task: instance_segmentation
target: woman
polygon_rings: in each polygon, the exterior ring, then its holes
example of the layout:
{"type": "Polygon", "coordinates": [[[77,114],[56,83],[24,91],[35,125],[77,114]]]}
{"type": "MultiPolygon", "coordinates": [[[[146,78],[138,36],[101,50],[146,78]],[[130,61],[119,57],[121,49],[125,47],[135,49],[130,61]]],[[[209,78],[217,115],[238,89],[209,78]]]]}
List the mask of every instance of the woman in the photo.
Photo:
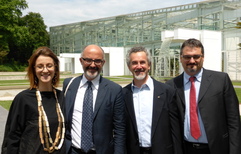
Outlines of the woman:
{"type": "Polygon", "coordinates": [[[59,82],[59,61],[55,54],[49,48],[45,47],[39,47],[32,55],[29,60],[29,65],[27,71],[27,76],[30,82],[30,88],[23,91],[16,95],[11,105],[6,125],[3,144],[2,149],[2,154],[46,154],[48,153],[61,154],[65,153],[63,145],[65,129],[64,124],[64,118],[60,106],[62,106],[62,95],[60,90],[56,89],[59,82]]]}

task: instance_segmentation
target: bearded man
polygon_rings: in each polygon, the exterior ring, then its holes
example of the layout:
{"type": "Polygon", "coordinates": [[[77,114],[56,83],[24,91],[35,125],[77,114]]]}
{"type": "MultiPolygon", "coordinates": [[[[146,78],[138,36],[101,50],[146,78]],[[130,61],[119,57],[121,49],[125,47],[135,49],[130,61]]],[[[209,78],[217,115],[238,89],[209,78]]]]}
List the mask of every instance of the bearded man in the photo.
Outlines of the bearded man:
{"type": "Polygon", "coordinates": [[[105,62],[104,57],[104,50],[100,46],[94,45],[87,45],[81,54],[80,62],[82,65],[84,71],[83,75],[79,76],[76,78],[69,78],[64,80],[63,87],[65,106],[66,118],[66,150],[68,154],[123,154],[125,149],[125,125],[124,104],[121,86],[111,81],[104,78],[100,75],[105,62]]]}
{"type": "Polygon", "coordinates": [[[144,47],[140,46],[141,47],[134,47],[129,50],[126,56],[127,65],[129,69],[133,75],[133,80],[130,84],[123,88],[124,99],[126,108],[126,145],[128,154],[183,154],[181,129],[179,119],[179,115],[177,109],[177,105],[175,99],[175,90],[169,86],[163,83],[157,81],[153,78],[148,75],[148,73],[151,67],[151,56],[149,52],[144,47]]]}

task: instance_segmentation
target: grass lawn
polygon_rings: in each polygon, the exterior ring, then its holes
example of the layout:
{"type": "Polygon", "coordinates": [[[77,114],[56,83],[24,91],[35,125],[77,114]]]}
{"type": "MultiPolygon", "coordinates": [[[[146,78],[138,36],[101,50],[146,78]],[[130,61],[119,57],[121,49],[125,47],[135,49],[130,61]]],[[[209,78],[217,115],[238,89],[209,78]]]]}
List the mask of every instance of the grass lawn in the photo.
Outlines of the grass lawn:
{"type": "Polygon", "coordinates": [[[9,110],[9,109],[11,105],[12,101],[0,101],[0,106],[1,106],[6,109],[9,110]]]}
{"type": "MultiPolygon", "coordinates": [[[[23,85],[27,85],[29,84],[28,80],[0,80],[0,86],[6,86],[23,85]]],[[[132,76],[119,76],[117,77],[107,77],[108,79],[118,83],[123,83],[121,82],[130,83],[132,80],[132,76]]],[[[2,106],[8,110],[9,110],[10,106],[12,101],[0,101],[0,106],[2,106]]],[[[241,88],[235,88],[236,93],[238,97],[239,102],[241,105],[241,88]]],[[[234,80],[233,85],[240,86],[241,86],[241,82],[239,81],[235,81],[234,80]]],[[[60,80],[60,84],[61,86],[64,79],[61,78],[60,80]]],[[[163,78],[163,79],[160,80],[168,80],[163,78]]]]}
{"type": "MultiPolygon", "coordinates": [[[[12,101],[0,101],[0,106],[4,107],[5,109],[9,110],[10,106],[12,101]]],[[[238,97],[239,102],[241,105],[241,88],[235,88],[236,93],[238,97]]]]}
{"type": "Polygon", "coordinates": [[[232,83],[234,84],[232,85],[241,86],[241,82],[239,81],[233,81],[232,83]]]}
{"type": "Polygon", "coordinates": [[[241,104],[241,88],[235,88],[236,93],[240,104],[241,104]]]}

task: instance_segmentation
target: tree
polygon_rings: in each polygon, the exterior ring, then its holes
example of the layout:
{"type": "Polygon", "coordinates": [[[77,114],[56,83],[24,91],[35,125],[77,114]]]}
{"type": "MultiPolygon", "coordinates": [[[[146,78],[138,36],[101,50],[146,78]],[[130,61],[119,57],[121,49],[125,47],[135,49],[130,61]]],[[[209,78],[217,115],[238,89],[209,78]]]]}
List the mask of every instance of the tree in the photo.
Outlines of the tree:
{"type": "Polygon", "coordinates": [[[40,46],[48,46],[49,40],[49,35],[46,30],[46,26],[43,19],[39,13],[35,13],[31,12],[26,15],[27,16],[22,17],[22,11],[28,7],[26,0],[0,0],[0,65],[5,61],[8,63],[15,61],[20,62],[20,64],[27,64],[27,61],[31,55],[34,49],[38,48],[40,46]]]}
{"type": "Polygon", "coordinates": [[[25,0],[0,0],[0,58],[2,61],[9,51],[8,42],[12,36],[14,30],[16,25],[18,25],[19,18],[20,18],[22,14],[21,10],[26,9],[28,6],[25,0]]]}
{"type": "Polygon", "coordinates": [[[10,51],[9,56],[16,60],[20,61],[22,64],[26,63],[29,58],[34,50],[38,48],[40,46],[48,46],[49,39],[49,35],[47,31],[46,30],[47,26],[44,24],[44,20],[43,19],[39,13],[35,13],[31,12],[25,16],[20,19],[18,27],[15,27],[15,32],[13,36],[14,36],[11,43],[9,42],[10,51]]]}
{"type": "Polygon", "coordinates": [[[39,47],[39,46],[48,45],[49,39],[49,35],[47,31],[46,30],[47,26],[44,23],[44,21],[42,17],[39,13],[35,13],[31,12],[28,15],[24,16],[21,20],[21,26],[27,27],[30,35],[31,35],[31,43],[33,43],[35,49],[39,47]]]}

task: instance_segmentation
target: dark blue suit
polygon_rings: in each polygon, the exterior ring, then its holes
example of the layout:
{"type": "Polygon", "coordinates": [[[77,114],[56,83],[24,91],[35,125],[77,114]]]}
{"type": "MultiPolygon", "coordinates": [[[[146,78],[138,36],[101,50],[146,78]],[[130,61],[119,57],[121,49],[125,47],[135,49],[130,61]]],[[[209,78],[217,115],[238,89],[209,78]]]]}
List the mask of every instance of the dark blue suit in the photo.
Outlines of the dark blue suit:
{"type": "MultiPolygon", "coordinates": [[[[125,117],[124,113],[125,107],[123,100],[122,90],[121,86],[117,84],[102,77],[100,77],[100,81],[95,105],[94,109],[93,130],[93,140],[97,154],[123,154],[125,147],[125,117]]],[[[66,151],[68,152],[72,144],[71,131],[73,110],[76,96],[82,76],[78,76],[80,77],[75,78],[69,87],[66,94],[64,101],[65,101],[66,133],[66,151]]],[[[69,82],[71,78],[64,79],[63,88],[63,92],[65,92],[66,87],[69,82]]]]}

